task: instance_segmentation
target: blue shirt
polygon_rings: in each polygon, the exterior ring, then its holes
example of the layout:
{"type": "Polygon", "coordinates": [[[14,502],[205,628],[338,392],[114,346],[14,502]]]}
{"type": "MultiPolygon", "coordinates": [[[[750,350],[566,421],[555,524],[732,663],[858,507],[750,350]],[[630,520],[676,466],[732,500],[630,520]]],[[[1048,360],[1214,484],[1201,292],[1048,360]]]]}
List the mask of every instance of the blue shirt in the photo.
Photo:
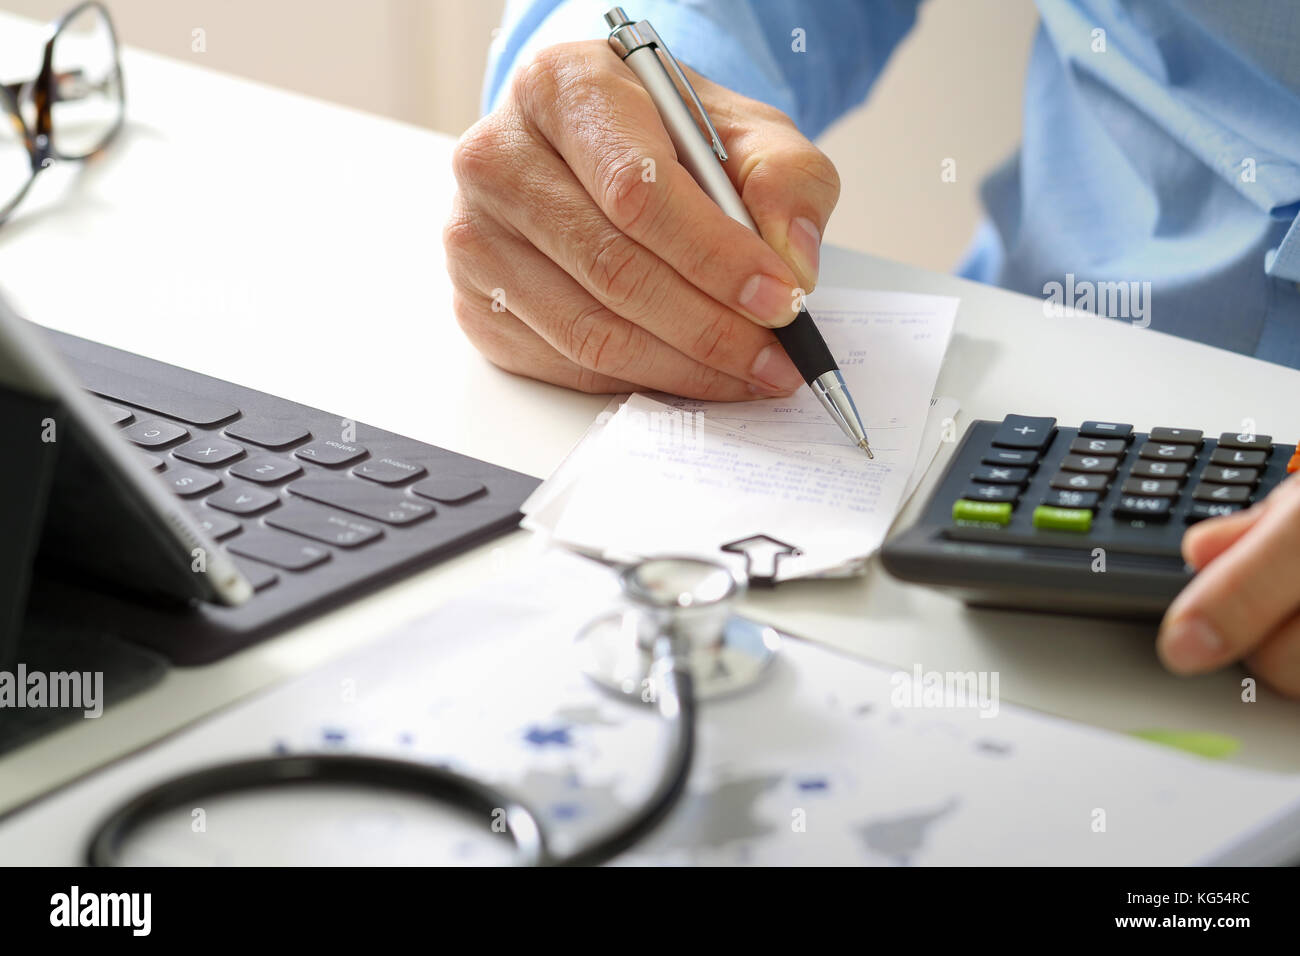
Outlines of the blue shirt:
{"type": "MultiPolygon", "coordinates": [[[[983,182],[981,193],[988,218],[961,270],[963,275],[1300,369],[1300,3],[1295,0],[1036,0],[1041,19],[1026,77],[1023,141],[1018,152],[983,182]]],[[[651,21],[677,58],[724,85],[783,109],[811,139],[864,100],[890,53],[915,22],[919,0],[636,0],[628,15],[651,21]]],[[[504,25],[493,44],[482,106],[487,111],[499,100],[513,69],[546,45],[607,35],[599,5],[587,0],[508,0],[504,25]]]]}

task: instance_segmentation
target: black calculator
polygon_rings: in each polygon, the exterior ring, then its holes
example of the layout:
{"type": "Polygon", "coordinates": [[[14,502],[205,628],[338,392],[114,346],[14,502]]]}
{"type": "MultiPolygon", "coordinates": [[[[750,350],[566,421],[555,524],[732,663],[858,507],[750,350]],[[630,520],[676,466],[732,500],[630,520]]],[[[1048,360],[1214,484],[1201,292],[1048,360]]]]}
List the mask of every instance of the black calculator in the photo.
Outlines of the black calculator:
{"type": "Polygon", "coordinates": [[[981,420],[972,422],[917,523],[883,547],[885,569],[901,580],[947,589],[973,604],[1129,617],[1159,616],[1193,574],[1181,558],[1180,541],[1188,524],[1241,510],[1262,499],[1300,465],[1296,445],[1275,444],[1269,435],[1225,433],[1213,438],[1188,427],[1156,427],[1140,433],[1124,422],[1087,421],[1076,428],[1059,426],[1054,418],[1009,415],[1000,422],[981,420]]]}

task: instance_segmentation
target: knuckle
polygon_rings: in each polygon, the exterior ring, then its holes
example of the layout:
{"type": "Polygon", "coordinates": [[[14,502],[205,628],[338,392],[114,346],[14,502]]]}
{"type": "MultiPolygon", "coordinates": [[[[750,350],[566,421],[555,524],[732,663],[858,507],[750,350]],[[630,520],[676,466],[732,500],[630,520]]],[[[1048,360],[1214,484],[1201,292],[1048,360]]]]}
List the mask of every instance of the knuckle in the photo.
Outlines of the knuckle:
{"type": "Polygon", "coordinates": [[[652,269],[643,250],[636,242],[619,232],[614,231],[601,241],[587,268],[587,279],[591,286],[613,311],[620,313],[641,302],[647,290],[652,269]]]}
{"type": "Polygon", "coordinates": [[[707,401],[733,401],[741,397],[737,392],[738,382],[715,368],[701,366],[696,371],[688,387],[686,397],[707,401]]]}
{"type": "Polygon", "coordinates": [[[623,151],[614,154],[610,160],[600,164],[596,172],[600,205],[612,223],[622,231],[629,232],[635,229],[654,213],[656,206],[655,198],[661,193],[644,175],[646,157],[637,152],[623,151]]]}
{"type": "Polygon", "coordinates": [[[457,181],[463,184],[478,183],[491,178],[501,168],[503,155],[503,141],[496,118],[488,115],[472,126],[458,139],[452,155],[452,168],[457,181]]]}
{"type": "Polygon", "coordinates": [[[720,313],[713,316],[703,323],[694,338],[688,351],[690,356],[706,366],[716,367],[725,356],[731,340],[732,323],[728,314],[720,313]]]}
{"type": "Polygon", "coordinates": [[[609,321],[610,317],[604,307],[594,305],[579,312],[567,326],[562,351],[580,367],[605,374],[616,376],[634,357],[630,354],[634,349],[630,324],[616,321],[609,321]]]}

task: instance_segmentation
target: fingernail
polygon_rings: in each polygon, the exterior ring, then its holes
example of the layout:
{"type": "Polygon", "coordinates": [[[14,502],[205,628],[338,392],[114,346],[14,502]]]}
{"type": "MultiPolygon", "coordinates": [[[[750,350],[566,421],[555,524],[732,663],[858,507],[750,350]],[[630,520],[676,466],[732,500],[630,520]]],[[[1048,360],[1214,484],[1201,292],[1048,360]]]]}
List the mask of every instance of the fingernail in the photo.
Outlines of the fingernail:
{"type": "Polygon", "coordinates": [[[1177,673],[1190,674],[1212,669],[1220,663],[1227,646],[1225,641],[1209,622],[1197,615],[1179,620],[1167,631],[1160,635],[1161,656],[1169,669],[1177,673]]]}
{"type": "Polygon", "coordinates": [[[760,322],[769,327],[782,327],[793,321],[798,310],[792,306],[795,301],[794,290],[782,282],[770,276],[760,274],[751,277],[742,288],[739,298],[739,305],[760,322]]]}
{"type": "Polygon", "coordinates": [[[803,384],[803,378],[781,346],[774,342],[760,351],[751,368],[751,374],[774,391],[781,393],[789,393],[803,384]]]}
{"type": "Polygon", "coordinates": [[[805,217],[796,217],[791,222],[789,233],[789,242],[792,251],[802,267],[801,271],[810,279],[810,287],[815,284],[819,271],[820,246],[821,240],[820,234],[815,224],[805,217]]]}

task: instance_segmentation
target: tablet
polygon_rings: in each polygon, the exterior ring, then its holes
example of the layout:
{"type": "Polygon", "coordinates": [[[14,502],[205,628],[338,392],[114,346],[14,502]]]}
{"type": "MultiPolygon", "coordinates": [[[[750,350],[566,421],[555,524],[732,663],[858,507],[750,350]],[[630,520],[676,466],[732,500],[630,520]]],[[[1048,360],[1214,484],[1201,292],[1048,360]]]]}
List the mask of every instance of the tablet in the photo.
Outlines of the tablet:
{"type": "Polygon", "coordinates": [[[96,400],[85,391],[46,340],[46,332],[22,318],[0,297],[0,391],[41,400],[54,412],[24,425],[21,434],[55,445],[55,462],[40,539],[39,558],[41,565],[118,587],[184,602],[196,600],[227,605],[241,605],[254,591],[224,550],[209,540],[182,502],[151,473],[138,450],[115,431],[96,400]]]}

